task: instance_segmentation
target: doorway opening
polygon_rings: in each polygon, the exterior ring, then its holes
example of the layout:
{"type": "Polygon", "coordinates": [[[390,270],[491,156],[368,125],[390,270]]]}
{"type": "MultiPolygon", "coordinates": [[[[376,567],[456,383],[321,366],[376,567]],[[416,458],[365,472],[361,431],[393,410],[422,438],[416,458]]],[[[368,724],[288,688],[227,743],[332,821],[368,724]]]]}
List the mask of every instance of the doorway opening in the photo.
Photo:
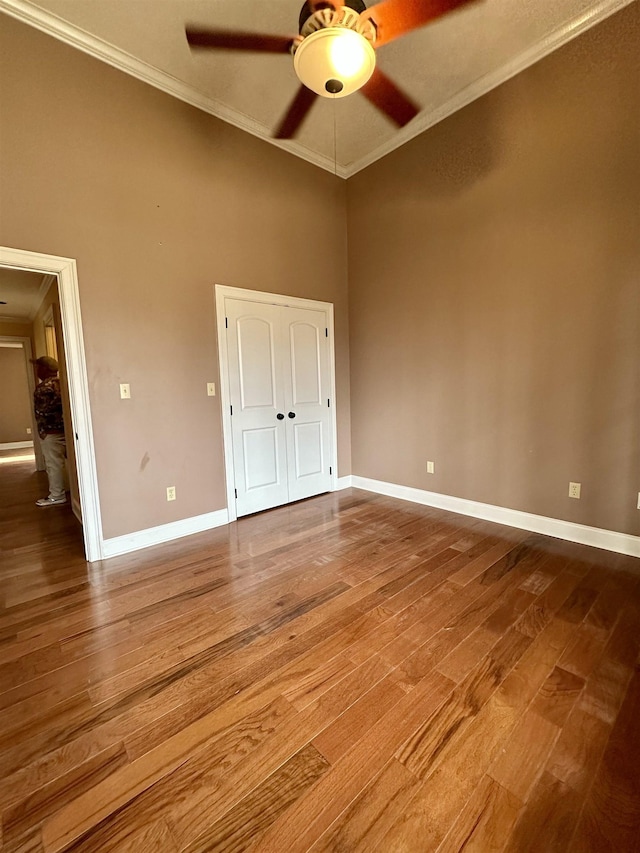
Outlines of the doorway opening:
{"type": "Polygon", "coordinates": [[[36,423],[32,403],[35,383],[30,361],[32,357],[31,337],[21,334],[26,330],[21,326],[12,329],[12,324],[5,322],[0,314],[0,377],[3,387],[2,397],[3,405],[0,417],[0,451],[6,454],[13,450],[26,451],[34,456],[36,470],[44,470],[44,461],[36,437],[36,423]]]}
{"type": "Polygon", "coordinates": [[[101,521],[86,368],[78,289],[77,273],[75,260],[0,246],[0,269],[33,272],[52,277],[58,283],[61,340],[55,333],[55,315],[52,311],[52,332],[47,333],[47,323],[44,324],[45,346],[49,355],[49,347],[56,347],[56,352],[64,351],[64,360],[66,364],[66,379],[69,395],[69,412],[70,422],[67,441],[76,460],[79,511],[82,521],[85,554],[87,561],[92,562],[102,558],[102,542],[101,521]]]}

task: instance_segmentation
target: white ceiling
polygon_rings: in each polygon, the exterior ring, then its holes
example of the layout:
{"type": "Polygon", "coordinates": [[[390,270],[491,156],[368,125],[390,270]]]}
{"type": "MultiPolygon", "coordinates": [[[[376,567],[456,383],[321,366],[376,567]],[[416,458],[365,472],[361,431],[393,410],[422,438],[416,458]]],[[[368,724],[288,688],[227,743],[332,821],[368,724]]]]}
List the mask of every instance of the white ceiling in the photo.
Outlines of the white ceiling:
{"type": "Polygon", "coordinates": [[[4,268],[0,268],[0,301],[7,304],[0,304],[0,321],[28,323],[33,319],[53,279],[52,276],[26,271],[4,268]]]}
{"type": "Polygon", "coordinates": [[[226,51],[190,51],[184,35],[185,24],[295,36],[302,0],[58,0],[0,0],[0,9],[187,102],[341,176],[349,177],[626,5],[633,0],[480,0],[379,49],[378,65],[423,108],[417,117],[400,131],[359,94],[336,100],[318,98],[295,141],[273,141],[269,137],[299,86],[290,57],[285,55],[251,54],[226,51]]]}

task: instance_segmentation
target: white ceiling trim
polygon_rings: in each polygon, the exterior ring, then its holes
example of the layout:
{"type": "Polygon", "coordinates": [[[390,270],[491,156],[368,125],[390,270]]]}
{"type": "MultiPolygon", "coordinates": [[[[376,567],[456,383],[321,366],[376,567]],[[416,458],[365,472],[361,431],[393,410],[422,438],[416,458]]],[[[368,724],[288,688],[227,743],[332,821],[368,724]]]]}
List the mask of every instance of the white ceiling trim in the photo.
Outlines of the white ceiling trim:
{"type": "Polygon", "coordinates": [[[333,160],[310,150],[295,141],[274,140],[270,135],[270,130],[244,114],[232,109],[166,73],[48,12],[33,6],[26,0],[0,0],[1,11],[152,86],[313,164],[346,179],[350,177],[501,84],[624,7],[631,4],[635,0],[605,0],[585,14],[571,20],[510,62],[473,82],[436,110],[421,115],[403,129],[399,130],[390,140],[365,157],[346,167],[336,166],[333,160]]]}
{"type": "Polygon", "coordinates": [[[6,316],[0,315],[0,323],[20,324],[24,325],[28,325],[30,321],[27,317],[12,316],[10,315],[6,316]]]}
{"type": "Polygon", "coordinates": [[[57,280],[55,275],[48,274],[43,276],[42,282],[37,294],[36,303],[30,312],[28,317],[29,321],[33,321],[35,318],[42,304],[51,285],[57,280]]]}
{"type": "Polygon", "coordinates": [[[351,165],[345,177],[350,177],[414,138],[428,129],[518,74],[616,12],[636,0],[603,0],[600,4],[584,14],[570,21],[527,50],[518,55],[515,59],[489,74],[484,75],[462,90],[439,108],[428,113],[418,115],[414,121],[398,131],[391,140],[351,165]]]}
{"type": "MultiPolygon", "coordinates": [[[[0,0],[0,10],[29,25],[160,90],[216,117],[330,172],[336,172],[334,162],[297,144],[271,138],[269,130],[246,115],[232,109],[155,67],[65,21],[54,14],[33,6],[26,0],[0,0]]],[[[345,176],[338,167],[337,173],[341,178],[345,176]]]]}

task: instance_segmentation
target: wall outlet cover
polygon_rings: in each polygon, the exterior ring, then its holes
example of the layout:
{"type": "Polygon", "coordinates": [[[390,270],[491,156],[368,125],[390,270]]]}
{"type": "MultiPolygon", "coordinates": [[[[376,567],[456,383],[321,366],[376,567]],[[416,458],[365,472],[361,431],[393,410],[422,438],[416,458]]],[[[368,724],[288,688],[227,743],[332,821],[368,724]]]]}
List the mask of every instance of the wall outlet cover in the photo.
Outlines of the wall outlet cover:
{"type": "Polygon", "coordinates": [[[569,484],[569,498],[580,499],[581,495],[581,483],[571,482],[569,484]]]}

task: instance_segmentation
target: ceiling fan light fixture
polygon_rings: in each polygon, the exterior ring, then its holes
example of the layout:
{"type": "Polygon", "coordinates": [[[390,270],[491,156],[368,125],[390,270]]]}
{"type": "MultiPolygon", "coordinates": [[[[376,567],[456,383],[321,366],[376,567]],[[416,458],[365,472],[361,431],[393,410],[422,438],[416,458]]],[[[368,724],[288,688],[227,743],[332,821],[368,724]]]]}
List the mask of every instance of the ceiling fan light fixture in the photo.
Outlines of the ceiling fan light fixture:
{"type": "Polygon", "coordinates": [[[337,98],[344,97],[358,90],[367,83],[374,71],[376,62],[375,53],[370,41],[355,30],[344,27],[325,27],[305,37],[297,47],[294,56],[294,69],[301,82],[308,88],[320,96],[337,98]]]}

